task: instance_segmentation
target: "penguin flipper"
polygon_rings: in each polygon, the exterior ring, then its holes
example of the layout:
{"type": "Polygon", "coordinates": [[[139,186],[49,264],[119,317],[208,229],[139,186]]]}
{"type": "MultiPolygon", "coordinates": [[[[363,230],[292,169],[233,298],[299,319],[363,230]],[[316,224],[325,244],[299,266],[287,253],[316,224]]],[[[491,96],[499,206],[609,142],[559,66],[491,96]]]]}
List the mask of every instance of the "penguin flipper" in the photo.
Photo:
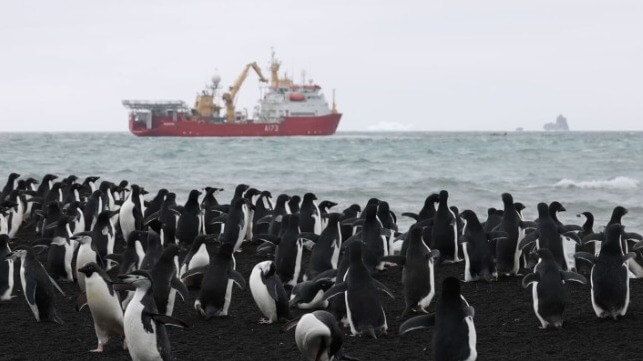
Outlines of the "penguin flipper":
{"type": "Polygon", "coordinates": [[[409,212],[404,212],[400,215],[411,218],[417,221],[419,220],[419,215],[415,213],[409,212]]]}
{"type": "Polygon", "coordinates": [[[325,292],[323,297],[322,300],[323,301],[327,300],[333,297],[343,293],[347,291],[347,284],[346,282],[342,282],[337,284],[336,284],[327,291],[325,292]]]}
{"type": "Polygon", "coordinates": [[[61,294],[61,295],[66,296],[65,292],[61,289],[57,282],[47,273],[48,278],[51,283],[61,294]]]}
{"type": "Polygon", "coordinates": [[[234,283],[236,283],[238,287],[242,290],[246,288],[246,284],[245,280],[241,274],[237,271],[235,270],[231,270],[230,273],[230,279],[232,279],[234,283]]]}
{"type": "Polygon", "coordinates": [[[575,232],[582,231],[582,227],[577,225],[563,225],[558,228],[562,230],[562,232],[560,233],[575,232]]]}
{"type": "Polygon", "coordinates": [[[171,281],[171,287],[177,291],[183,301],[185,301],[189,296],[189,292],[187,288],[184,283],[180,281],[177,277],[173,277],[171,281]]]}
{"type": "Polygon", "coordinates": [[[586,284],[587,283],[587,279],[582,275],[574,272],[565,271],[561,271],[561,278],[565,281],[570,281],[577,282],[582,284],[586,284]]]}
{"type": "Polygon", "coordinates": [[[531,284],[535,282],[538,282],[540,279],[539,275],[536,273],[532,273],[525,275],[522,280],[522,284],[523,288],[526,288],[531,284]]]}
{"type": "Polygon", "coordinates": [[[634,240],[641,241],[643,240],[643,235],[642,235],[638,233],[630,232],[626,232],[624,233],[623,234],[623,238],[630,240],[634,240]]]}
{"type": "Polygon", "coordinates": [[[312,242],[316,243],[319,239],[320,236],[311,232],[303,232],[299,234],[298,238],[305,239],[312,242]]]}
{"type": "Polygon", "coordinates": [[[107,260],[110,260],[115,262],[119,264],[122,262],[122,255],[120,254],[109,254],[104,257],[106,261],[107,260]]]}
{"type": "Polygon", "coordinates": [[[228,214],[226,213],[224,213],[212,219],[210,223],[208,224],[225,224],[225,223],[228,218],[228,214]]]}
{"type": "Polygon", "coordinates": [[[201,275],[208,271],[209,265],[205,265],[205,266],[196,267],[189,270],[180,277],[184,281],[189,278],[197,275],[201,275]]]}
{"type": "Polygon", "coordinates": [[[623,256],[623,262],[625,262],[629,260],[630,259],[635,259],[637,256],[635,252],[630,252],[623,256]]]}
{"type": "Polygon", "coordinates": [[[146,226],[151,222],[157,219],[159,219],[160,214],[160,210],[149,215],[148,216],[148,217],[143,220],[143,225],[146,226]]]}
{"type": "Polygon", "coordinates": [[[269,234],[259,234],[261,235],[257,235],[253,236],[252,240],[253,242],[260,241],[269,243],[274,245],[278,245],[280,240],[280,237],[275,235],[269,234]]]}
{"type": "Polygon", "coordinates": [[[492,231],[487,233],[488,239],[490,240],[498,238],[507,238],[508,236],[508,234],[506,232],[502,231],[492,231]]]}
{"type": "Polygon", "coordinates": [[[582,238],[582,244],[587,244],[585,243],[596,241],[600,241],[604,240],[604,233],[602,232],[598,233],[593,233],[589,234],[582,238]]]}
{"type": "Polygon", "coordinates": [[[435,323],[435,314],[429,314],[427,315],[422,315],[414,317],[408,320],[401,325],[398,332],[401,335],[417,330],[423,329],[427,329],[433,327],[435,323]]]}
{"type": "Polygon", "coordinates": [[[525,247],[531,243],[535,242],[538,237],[539,237],[539,233],[537,230],[526,235],[520,242],[518,246],[521,249],[525,248],[525,247]]]}
{"type": "Polygon", "coordinates": [[[373,279],[372,279],[374,286],[379,290],[385,293],[390,297],[393,299],[395,299],[395,297],[393,293],[383,284],[377,280],[373,279]]]}
{"type": "Polygon", "coordinates": [[[573,256],[577,259],[581,259],[586,261],[592,263],[592,264],[596,262],[596,256],[593,254],[586,252],[576,252],[573,256]]]}
{"type": "Polygon", "coordinates": [[[537,226],[536,222],[530,221],[520,221],[519,224],[520,227],[524,229],[525,228],[537,228],[537,226]]]}
{"type": "Polygon", "coordinates": [[[189,325],[183,321],[177,318],[170,316],[154,313],[149,312],[147,311],[143,311],[142,316],[144,318],[149,318],[153,320],[158,323],[165,324],[163,325],[183,328],[189,328],[189,325]]]}
{"type": "Polygon", "coordinates": [[[350,245],[351,244],[355,242],[361,242],[362,235],[361,231],[350,237],[343,242],[342,243],[341,248],[342,250],[348,248],[350,245]]]}
{"type": "Polygon", "coordinates": [[[566,232],[562,234],[564,236],[574,241],[579,244],[581,244],[582,241],[581,240],[577,233],[573,231],[569,231],[571,232],[566,232]]]}

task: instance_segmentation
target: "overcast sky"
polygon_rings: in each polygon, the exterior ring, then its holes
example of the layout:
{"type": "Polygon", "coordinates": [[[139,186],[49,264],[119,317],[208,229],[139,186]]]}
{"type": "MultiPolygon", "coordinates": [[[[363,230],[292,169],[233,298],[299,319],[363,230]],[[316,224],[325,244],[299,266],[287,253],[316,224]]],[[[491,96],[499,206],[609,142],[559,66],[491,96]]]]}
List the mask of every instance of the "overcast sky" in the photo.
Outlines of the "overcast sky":
{"type": "MultiPolygon", "coordinates": [[[[299,80],[302,68],[322,87],[330,101],[332,89],[336,89],[338,107],[344,116],[339,130],[359,130],[396,127],[418,130],[511,130],[515,128],[538,129],[561,113],[567,117],[573,130],[643,130],[643,1],[626,1],[442,1],[305,1],[259,0],[255,1],[47,1],[1,1],[0,6],[0,131],[76,130],[81,131],[127,131],[127,110],[122,107],[121,99],[182,99],[192,106],[195,94],[217,70],[226,88],[237,76],[243,65],[253,60],[267,68],[273,46],[284,67],[299,80]]],[[[253,108],[259,95],[257,76],[251,73],[238,99],[238,108],[253,108]]]]}

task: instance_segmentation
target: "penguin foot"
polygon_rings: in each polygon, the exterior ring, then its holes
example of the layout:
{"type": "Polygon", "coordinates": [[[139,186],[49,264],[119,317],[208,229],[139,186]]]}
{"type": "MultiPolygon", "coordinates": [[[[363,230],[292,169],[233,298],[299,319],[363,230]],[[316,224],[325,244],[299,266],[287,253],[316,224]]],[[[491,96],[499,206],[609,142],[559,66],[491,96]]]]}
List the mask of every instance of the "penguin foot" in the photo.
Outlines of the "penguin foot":
{"type": "Polygon", "coordinates": [[[88,352],[95,353],[102,353],[103,351],[103,345],[99,343],[96,349],[91,350],[88,352]]]}
{"type": "Polygon", "coordinates": [[[272,320],[264,318],[262,318],[257,322],[260,324],[272,324],[273,322],[272,320]]]}

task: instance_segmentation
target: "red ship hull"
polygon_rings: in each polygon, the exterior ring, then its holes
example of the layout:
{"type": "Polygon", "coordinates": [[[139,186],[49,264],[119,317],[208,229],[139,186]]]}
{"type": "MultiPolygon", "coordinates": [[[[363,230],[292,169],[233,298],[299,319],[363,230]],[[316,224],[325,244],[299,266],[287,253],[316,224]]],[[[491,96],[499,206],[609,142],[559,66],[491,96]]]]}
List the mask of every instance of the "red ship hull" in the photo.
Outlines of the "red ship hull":
{"type": "Polygon", "coordinates": [[[137,136],[168,136],[191,137],[237,137],[254,136],[258,137],[275,136],[318,136],[334,134],[342,115],[338,113],[315,117],[287,117],[280,123],[260,123],[230,124],[212,123],[206,120],[189,120],[179,119],[175,120],[171,117],[154,117],[152,121],[152,127],[148,128],[145,124],[134,122],[133,118],[130,118],[129,125],[130,131],[137,136]]]}

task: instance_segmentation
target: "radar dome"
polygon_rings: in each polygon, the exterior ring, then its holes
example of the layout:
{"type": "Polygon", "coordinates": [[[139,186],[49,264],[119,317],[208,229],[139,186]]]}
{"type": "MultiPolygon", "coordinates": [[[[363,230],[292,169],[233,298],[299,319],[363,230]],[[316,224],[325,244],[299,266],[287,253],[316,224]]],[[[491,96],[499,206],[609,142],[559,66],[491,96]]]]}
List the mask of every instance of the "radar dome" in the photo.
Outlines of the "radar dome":
{"type": "Polygon", "coordinates": [[[220,75],[216,74],[213,77],[212,75],[211,81],[215,84],[219,84],[221,80],[221,79],[220,75]]]}

